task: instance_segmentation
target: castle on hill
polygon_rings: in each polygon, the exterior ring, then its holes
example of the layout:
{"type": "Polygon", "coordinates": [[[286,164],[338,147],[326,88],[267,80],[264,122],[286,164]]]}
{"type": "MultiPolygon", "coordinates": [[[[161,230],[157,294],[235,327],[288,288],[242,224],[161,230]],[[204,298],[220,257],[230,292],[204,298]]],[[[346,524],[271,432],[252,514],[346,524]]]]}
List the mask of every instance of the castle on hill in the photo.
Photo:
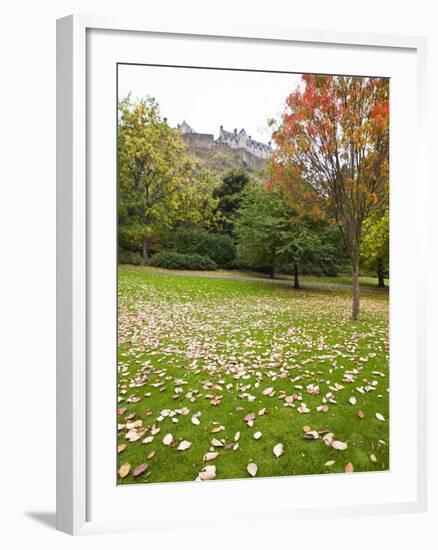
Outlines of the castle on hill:
{"type": "Polygon", "coordinates": [[[254,140],[247,133],[243,127],[239,132],[235,128],[233,132],[224,130],[221,124],[219,131],[219,136],[216,140],[213,134],[198,133],[184,120],[182,123],[177,125],[177,129],[180,131],[185,142],[189,148],[232,151],[238,155],[251,168],[257,170],[263,168],[268,158],[272,155],[273,151],[270,140],[267,144],[254,140]]]}

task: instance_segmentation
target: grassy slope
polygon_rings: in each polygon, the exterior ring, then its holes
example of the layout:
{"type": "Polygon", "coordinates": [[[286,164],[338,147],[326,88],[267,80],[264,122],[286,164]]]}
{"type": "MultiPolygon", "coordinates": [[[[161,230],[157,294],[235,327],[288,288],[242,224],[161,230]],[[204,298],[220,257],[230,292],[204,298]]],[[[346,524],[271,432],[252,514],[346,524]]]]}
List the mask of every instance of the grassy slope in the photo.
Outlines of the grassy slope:
{"type": "Polygon", "coordinates": [[[218,478],[247,478],[246,465],[253,460],[258,466],[257,476],[267,476],[342,472],[347,462],[352,462],[356,471],[384,470],[389,467],[388,433],[389,429],[388,361],[387,352],[388,295],[364,290],[361,321],[353,323],[347,319],[351,299],[347,290],[332,289],[296,291],[286,287],[256,282],[151,275],[122,268],[119,277],[119,357],[121,406],[129,409],[119,420],[123,427],[128,413],[135,413],[135,419],[141,419],[146,430],[139,441],[130,443],[125,440],[126,427],[120,430],[119,443],[129,443],[119,456],[119,465],[127,461],[134,467],[143,462],[150,464],[147,472],[135,480],[130,473],[121,483],[193,480],[204,465],[201,457],[211,449],[210,441],[214,437],[232,443],[235,432],[241,432],[238,450],[219,450],[221,454],[212,464],[216,465],[218,478]],[[336,438],[349,443],[346,451],[338,451],[325,445],[322,440],[308,441],[303,439],[303,425],[332,431],[336,438]],[[286,395],[298,394],[311,410],[309,414],[299,414],[294,407],[285,407],[281,394],[282,389],[286,395]],[[162,438],[171,432],[177,443],[184,438],[192,443],[191,449],[183,451],[163,445],[162,438]],[[188,415],[175,414],[176,424],[168,416],[160,422],[155,421],[162,411],[180,409],[184,407],[191,409],[188,415]],[[268,408],[268,414],[256,417],[254,428],[248,428],[242,418],[248,413],[264,408],[268,408]],[[328,391],[336,396],[337,404],[329,404],[329,413],[315,411],[328,391]],[[141,442],[154,424],[161,428],[152,443],[144,446],[141,442]],[[284,455],[275,459],[271,448],[280,441],[284,444],[284,455]],[[354,383],[342,383],[344,371],[357,371],[354,383]],[[306,392],[309,383],[319,384],[320,394],[312,396],[306,392]],[[377,390],[362,395],[355,388],[374,384],[377,390]],[[214,406],[206,395],[222,395],[221,404],[214,406]],[[276,392],[273,397],[263,396],[262,391],[271,386],[276,392]],[[191,423],[192,414],[201,413],[199,427],[191,423]],[[208,433],[216,425],[224,426],[225,430],[215,434],[208,433]],[[128,403],[127,399],[134,395],[142,399],[137,403],[128,403]],[[252,436],[257,430],[262,432],[262,438],[256,442],[252,436]],[[356,396],[358,404],[354,406],[348,403],[349,396],[356,396]],[[375,416],[376,412],[382,413],[387,421],[379,422],[375,416]],[[336,382],[344,386],[338,391],[331,389],[336,382]],[[362,421],[356,414],[359,409],[366,414],[362,421]],[[157,453],[152,459],[145,458],[151,450],[157,453]],[[370,461],[370,454],[377,455],[377,464],[370,461]],[[328,460],[335,460],[334,466],[324,467],[328,460]]]}

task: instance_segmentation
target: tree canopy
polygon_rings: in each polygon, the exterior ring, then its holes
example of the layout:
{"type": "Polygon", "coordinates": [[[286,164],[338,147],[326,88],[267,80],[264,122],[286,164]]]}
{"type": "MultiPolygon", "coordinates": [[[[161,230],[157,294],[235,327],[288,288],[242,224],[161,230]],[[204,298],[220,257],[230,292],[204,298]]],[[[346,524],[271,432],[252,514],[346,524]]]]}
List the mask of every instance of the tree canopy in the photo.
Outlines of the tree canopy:
{"type": "Polygon", "coordinates": [[[235,231],[237,239],[239,255],[242,262],[249,267],[267,270],[273,275],[276,270],[293,271],[295,286],[299,287],[298,276],[299,272],[307,271],[336,270],[336,258],[340,253],[339,241],[332,228],[325,223],[307,216],[301,217],[287,202],[281,190],[277,188],[267,191],[257,184],[247,185],[243,193],[241,206],[237,213],[235,220],[235,231]]]}
{"type": "Polygon", "coordinates": [[[287,98],[285,111],[273,134],[276,145],[271,172],[271,182],[279,185],[285,190],[292,201],[337,225],[341,230],[352,265],[353,289],[352,318],[357,319],[359,315],[360,302],[358,281],[360,248],[363,222],[379,210],[384,210],[388,200],[389,149],[389,79],[339,76],[303,75],[301,86],[287,98]]]}
{"type": "Polygon", "coordinates": [[[188,154],[184,143],[178,131],[170,127],[165,119],[161,118],[157,102],[152,98],[146,98],[134,103],[128,97],[119,104],[118,147],[118,183],[119,233],[126,241],[142,239],[143,259],[148,258],[148,239],[156,231],[165,229],[175,223],[196,222],[210,215],[215,204],[211,194],[205,191],[215,184],[207,170],[198,170],[195,163],[188,154]]]}

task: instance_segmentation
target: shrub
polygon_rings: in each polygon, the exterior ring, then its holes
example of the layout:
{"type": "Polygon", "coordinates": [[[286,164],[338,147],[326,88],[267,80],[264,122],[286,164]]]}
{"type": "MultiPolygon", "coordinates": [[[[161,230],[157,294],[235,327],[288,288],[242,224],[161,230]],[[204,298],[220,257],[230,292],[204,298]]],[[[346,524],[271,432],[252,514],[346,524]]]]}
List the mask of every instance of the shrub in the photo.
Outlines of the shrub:
{"type": "Polygon", "coordinates": [[[153,255],[149,262],[149,265],[157,267],[161,267],[169,269],[205,270],[213,270],[217,269],[217,264],[207,256],[205,256],[198,254],[184,254],[173,251],[161,251],[153,255]]]}
{"type": "Polygon", "coordinates": [[[118,256],[118,260],[119,264],[121,264],[142,265],[143,263],[143,259],[140,253],[139,252],[135,252],[128,250],[120,250],[118,256]]]}
{"type": "Polygon", "coordinates": [[[220,267],[227,267],[231,265],[235,258],[236,254],[235,246],[232,239],[229,235],[212,233],[201,229],[189,228],[181,228],[163,237],[161,244],[167,250],[171,250],[183,254],[195,254],[208,257],[220,267]]]}

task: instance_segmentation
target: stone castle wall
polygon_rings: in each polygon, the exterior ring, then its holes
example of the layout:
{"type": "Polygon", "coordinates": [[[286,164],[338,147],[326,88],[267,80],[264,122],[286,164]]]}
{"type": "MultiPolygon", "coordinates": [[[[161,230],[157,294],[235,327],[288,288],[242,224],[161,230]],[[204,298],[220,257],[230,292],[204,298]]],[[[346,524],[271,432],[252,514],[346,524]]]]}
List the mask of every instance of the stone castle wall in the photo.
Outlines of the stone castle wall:
{"type": "Polygon", "coordinates": [[[214,135],[212,134],[187,133],[185,132],[182,136],[184,140],[188,147],[200,148],[211,149],[215,146],[214,135]]]}
{"type": "Polygon", "coordinates": [[[221,143],[214,140],[214,134],[184,133],[182,137],[184,141],[189,148],[197,148],[201,149],[216,150],[234,154],[241,158],[246,165],[253,170],[261,170],[265,165],[267,159],[255,155],[243,147],[230,147],[230,145],[226,143],[221,143]]]}

